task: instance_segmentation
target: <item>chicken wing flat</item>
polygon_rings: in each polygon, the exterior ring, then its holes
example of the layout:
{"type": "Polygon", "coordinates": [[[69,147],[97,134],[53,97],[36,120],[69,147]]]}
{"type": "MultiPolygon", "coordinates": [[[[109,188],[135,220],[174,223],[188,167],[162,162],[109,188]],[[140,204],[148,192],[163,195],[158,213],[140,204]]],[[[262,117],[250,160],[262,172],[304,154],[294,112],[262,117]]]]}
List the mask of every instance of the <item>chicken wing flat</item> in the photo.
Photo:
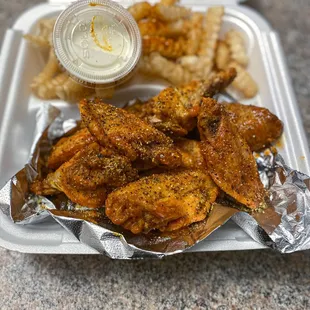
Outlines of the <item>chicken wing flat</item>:
{"type": "Polygon", "coordinates": [[[210,98],[205,98],[202,105],[201,112],[198,118],[198,126],[202,142],[201,147],[202,153],[205,159],[207,169],[215,183],[226,193],[239,202],[252,209],[256,209],[264,206],[265,191],[258,174],[257,166],[251,151],[245,140],[239,135],[237,127],[231,122],[228,114],[225,110],[224,106],[219,104],[214,100],[210,98]]]}
{"type": "Polygon", "coordinates": [[[182,167],[189,169],[205,169],[205,165],[203,156],[200,147],[200,143],[199,141],[191,140],[183,138],[180,138],[175,141],[175,145],[179,151],[182,157],[182,167]]]}
{"type": "Polygon", "coordinates": [[[136,116],[126,111],[104,103],[98,99],[92,102],[84,100],[80,104],[80,109],[82,120],[89,130],[96,138],[100,144],[104,147],[114,148],[117,152],[129,158],[135,165],[141,169],[148,169],[152,167],[161,166],[172,168],[177,167],[181,165],[181,156],[173,144],[172,140],[164,134],[151,126],[136,116]]]}
{"type": "Polygon", "coordinates": [[[120,225],[129,230],[135,234],[142,233],[146,233],[154,229],[158,229],[162,231],[172,231],[199,221],[204,220],[210,209],[218,194],[218,189],[208,174],[201,170],[185,170],[149,176],[127,185],[111,193],[106,200],[106,214],[114,224],[120,225]]]}
{"type": "Polygon", "coordinates": [[[129,112],[133,113],[151,124],[159,130],[170,135],[181,136],[185,136],[187,133],[195,128],[197,123],[197,116],[200,110],[200,104],[203,97],[212,97],[225,88],[232,82],[236,75],[236,71],[232,68],[228,70],[220,72],[207,81],[202,80],[198,81],[193,81],[188,84],[178,87],[169,87],[165,89],[156,96],[144,104],[138,103],[136,106],[135,104],[126,108],[129,112]]]}
{"type": "Polygon", "coordinates": [[[138,174],[136,170],[132,168],[130,160],[123,156],[115,154],[113,151],[102,148],[98,143],[93,143],[83,149],[57,169],[55,173],[50,173],[45,180],[33,182],[31,189],[35,194],[44,195],[50,195],[59,192],[64,192],[69,199],[78,204],[92,208],[98,208],[102,206],[107,196],[108,192],[114,188],[122,186],[129,182],[136,180],[138,178],[138,174]]]}
{"type": "Polygon", "coordinates": [[[60,167],[64,163],[72,158],[75,154],[88,145],[95,142],[95,138],[92,136],[87,128],[83,128],[78,131],[71,136],[65,137],[59,140],[53,148],[48,159],[47,166],[52,169],[56,169],[60,167]]]}
{"type": "Polygon", "coordinates": [[[238,128],[239,134],[245,139],[247,143],[250,147],[252,151],[258,151],[269,146],[278,139],[279,139],[283,131],[283,125],[276,115],[272,114],[268,109],[254,106],[250,105],[243,105],[239,103],[225,103],[225,109],[228,113],[231,120],[238,128]]]}

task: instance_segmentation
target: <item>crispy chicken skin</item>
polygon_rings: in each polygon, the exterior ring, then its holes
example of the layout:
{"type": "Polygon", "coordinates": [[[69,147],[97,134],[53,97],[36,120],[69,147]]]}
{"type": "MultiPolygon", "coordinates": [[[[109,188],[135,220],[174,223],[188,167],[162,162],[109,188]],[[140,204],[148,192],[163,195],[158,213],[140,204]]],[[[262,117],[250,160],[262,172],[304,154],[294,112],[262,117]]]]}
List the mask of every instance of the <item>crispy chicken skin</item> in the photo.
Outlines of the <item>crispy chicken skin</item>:
{"type": "Polygon", "coordinates": [[[147,169],[158,166],[173,168],[177,167],[181,165],[181,156],[173,144],[172,140],[164,134],[151,126],[136,116],[124,110],[104,103],[98,99],[94,101],[87,101],[85,100],[80,103],[80,109],[82,120],[89,130],[103,147],[113,148],[119,153],[129,158],[140,169],[147,169]]]}
{"type": "Polygon", "coordinates": [[[205,165],[203,156],[201,152],[200,146],[200,142],[199,141],[191,140],[183,138],[179,138],[175,140],[175,145],[179,151],[182,157],[182,167],[189,169],[205,169],[205,165]]]}
{"type": "Polygon", "coordinates": [[[78,204],[92,208],[102,207],[109,191],[114,188],[122,186],[137,179],[138,175],[137,171],[131,167],[131,162],[126,157],[116,154],[112,151],[104,148],[96,143],[92,143],[83,149],[54,172],[49,174],[43,181],[35,181],[32,185],[31,189],[35,194],[44,195],[50,195],[59,192],[64,192],[70,200],[78,204]]]}
{"type": "Polygon", "coordinates": [[[265,193],[264,187],[260,180],[255,160],[249,147],[244,139],[239,135],[237,127],[231,122],[228,114],[225,110],[225,106],[219,104],[214,100],[210,98],[204,98],[202,105],[201,112],[198,118],[198,126],[202,142],[201,147],[202,153],[205,159],[207,169],[215,183],[226,193],[239,202],[252,209],[262,207],[264,203],[265,193]]]}
{"type": "Polygon", "coordinates": [[[188,84],[178,87],[169,87],[165,89],[156,96],[144,104],[139,103],[126,107],[126,110],[145,120],[161,131],[169,135],[180,136],[184,136],[196,127],[197,121],[197,116],[200,110],[200,104],[203,97],[212,97],[225,88],[233,81],[236,75],[236,70],[232,68],[228,70],[220,72],[212,76],[209,80],[193,81],[188,84]]]}
{"type": "Polygon", "coordinates": [[[231,120],[238,128],[239,133],[246,141],[250,147],[252,151],[258,151],[269,146],[278,139],[279,139],[283,131],[283,125],[281,121],[273,114],[267,109],[250,105],[243,105],[239,103],[225,103],[225,109],[228,113],[231,120]]]}
{"type": "Polygon", "coordinates": [[[146,233],[154,229],[158,229],[162,231],[171,231],[176,230],[195,222],[203,220],[206,216],[218,194],[218,189],[208,174],[201,170],[183,170],[149,176],[136,181],[116,190],[109,195],[106,201],[106,214],[114,224],[120,225],[129,230],[135,234],[141,233],[146,233]]]}
{"type": "Polygon", "coordinates": [[[75,154],[88,145],[94,142],[95,138],[92,136],[87,128],[84,128],[79,130],[71,136],[65,137],[59,140],[53,148],[49,157],[47,164],[48,168],[55,169],[59,168],[62,164],[71,159],[75,154]]]}

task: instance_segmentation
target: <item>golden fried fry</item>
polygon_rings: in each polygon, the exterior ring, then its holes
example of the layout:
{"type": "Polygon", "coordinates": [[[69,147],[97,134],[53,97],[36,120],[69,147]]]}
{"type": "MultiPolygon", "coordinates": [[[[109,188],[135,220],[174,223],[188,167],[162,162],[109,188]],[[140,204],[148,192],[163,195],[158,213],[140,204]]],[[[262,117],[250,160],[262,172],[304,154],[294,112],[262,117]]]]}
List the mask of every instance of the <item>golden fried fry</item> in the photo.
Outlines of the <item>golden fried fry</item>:
{"type": "Polygon", "coordinates": [[[38,22],[39,34],[41,36],[48,37],[52,34],[53,30],[56,20],[55,18],[52,18],[48,19],[42,19],[38,22]]]}
{"type": "Polygon", "coordinates": [[[66,81],[66,82],[56,87],[56,93],[59,98],[65,101],[76,103],[82,99],[85,98],[94,92],[94,90],[88,87],[87,87],[80,83],[69,77],[66,81]]]}
{"type": "Polygon", "coordinates": [[[242,94],[243,96],[247,98],[251,98],[255,97],[258,91],[258,86],[252,77],[249,72],[246,71],[242,66],[235,62],[231,62],[229,65],[230,68],[235,68],[237,72],[237,76],[233,83],[232,82],[232,87],[242,94]]]}
{"type": "Polygon", "coordinates": [[[54,25],[56,20],[53,18],[49,19],[41,19],[38,23],[38,33],[34,35],[32,35],[28,34],[24,36],[25,39],[37,46],[42,47],[50,47],[52,44],[52,34],[54,25]]]}
{"type": "Polygon", "coordinates": [[[69,78],[68,74],[64,72],[57,75],[53,79],[49,80],[48,79],[45,83],[38,85],[38,87],[37,88],[33,90],[35,95],[44,100],[55,99],[57,98],[56,90],[59,85],[63,85],[69,78]]]}
{"type": "Polygon", "coordinates": [[[215,62],[217,69],[222,70],[226,69],[230,61],[230,52],[229,48],[225,42],[223,41],[218,41],[215,58],[215,62]]]}
{"type": "Polygon", "coordinates": [[[191,17],[191,19],[189,23],[189,29],[187,29],[188,34],[187,36],[187,40],[186,49],[185,51],[186,55],[195,55],[199,49],[201,37],[203,33],[202,23],[203,21],[203,15],[200,13],[193,13],[191,17]]]}
{"type": "Polygon", "coordinates": [[[143,51],[144,55],[148,55],[152,53],[153,52],[157,52],[161,54],[162,56],[175,59],[182,56],[184,54],[184,50],[186,45],[186,40],[181,37],[174,39],[162,37],[152,36],[146,36],[142,38],[143,44],[143,51]]]}
{"type": "Polygon", "coordinates": [[[198,117],[198,127],[201,139],[201,150],[204,157],[207,169],[215,183],[226,193],[249,208],[256,209],[264,206],[265,192],[264,187],[260,180],[255,160],[251,150],[244,139],[239,135],[238,128],[231,122],[230,118],[223,105],[219,104],[212,98],[204,98],[202,104],[200,113],[198,117]]]}
{"type": "Polygon", "coordinates": [[[160,4],[162,3],[158,3],[154,5],[152,12],[153,16],[164,21],[170,22],[180,20],[180,19],[189,17],[191,13],[191,10],[187,8],[179,6],[175,6],[160,4]]]}
{"type": "Polygon", "coordinates": [[[139,2],[129,7],[128,10],[134,18],[137,22],[138,21],[144,18],[149,17],[152,11],[152,5],[147,2],[139,2]]]}
{"type": "Polygon", "coordinates": [[[46,47],[44,48],[51,47],[51,42],[50,38],[44,36],[36,35],[31,35],[27,34],[23,36],[25,37],[24,38],[31,43],[37,46],[42,47],[46,47]]]}
{"type": "Polygon", "coordinates": [[[167,59],[162,56],[158,53],[152,53],[151,55],[142,57],[139,66],[139,70],[144,73],[150,75],[154,75],[158,77],[163,78],[170,82],[174,85],[178,85],[182,84],[187,83],[192,80],[193,76],[189,71],[181,66],[181,65],[167,59]]]}
{"type": "Polygon", "coordinates": [[[178,0],[160,0],[160,2],[158,3],[165,5],[170,6],[174,5],[180,1],[178,0]]]}
{"type": "Polygon", "coordinates": [[[229,47],[231,55],[231,59],[241,65],[245,67],[248,65],[249,59],[247,55],[245,43],[244,39],[241,33],[235,30],[231,30],[225,34],[225,41],[226,43],[229,47]]]}
{"type": "Polygon", "coordinates": [[[40,74],[33,79],[31,86],[32,89],[35,93],[35,89],[40,85],[47,82],[47,81],[52,79],[55,75],[61,71],[58,61],[56,57],[53,49],[51,47],[50,51],[48,61],[47,63],[40,74]]]}
{"type": "Polygon", "coordinates": [[[156,19],[146,19],[138,22],[139,29],[142,36],[156,36],[169,37],[173,37],[181,35],[184,33],[184,21],[182,20],[170,23],[165,23],[156,19]]]}
{"type": "Polygon", "coordinates": [[[106,204],[106,214],[114,224],[120,225],[129,230],[134,234],[143,233],[147,233],[154,229],[158,229],[162,231],[173,231],[205,219],[212,206],[218,194],[218,188],[213,182],[209,175],[202,170],[187,170],[183,171],[177,171],[169,173],[155,174],[141,179],[116,190],[107,197],[106,204]]]}
{"type": "Polygon", "coordinates": [[[198,53],[200,57],[201,72],[199,74],[201,78],[207,78],[211,72],[213,67],[213,63],[215,55],[216,47],[222,23],[222,19],[224,14],[224,7],[212,7],[207,10],[203,31],[204,29],[204,33],[198,53]]]}

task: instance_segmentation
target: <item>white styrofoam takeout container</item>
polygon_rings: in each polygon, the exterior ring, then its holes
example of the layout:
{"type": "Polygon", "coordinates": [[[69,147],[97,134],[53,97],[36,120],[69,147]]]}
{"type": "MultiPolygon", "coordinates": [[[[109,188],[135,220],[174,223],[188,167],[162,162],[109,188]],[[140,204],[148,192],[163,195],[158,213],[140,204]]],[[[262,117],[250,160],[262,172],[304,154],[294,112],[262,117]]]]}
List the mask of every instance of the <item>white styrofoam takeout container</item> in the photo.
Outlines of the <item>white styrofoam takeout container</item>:
{"type": "MultiPolygon", "coordinates": [[[[29,86],[33,77],[38,74],[44,65],[44,55],[22,38],[23,34],[33,31],[36,23],[39,19],[55,16],[72,1],[60,0],[51,0],[25,12],[7,32],[3,44],[0,61],[0,186],[4,185],[7,180],[24,166],[28,159],[31,145],[33,141],[36,122],[35,117],[37,111],[44,103],[32,95],[29,86]]],[[[256,12],[239,4],[233,0],[212,1],[202,0],[182,0],[181,4],[190,7],[196,11],[205,11],[208,6],[223,4],[226,8],[222,33],[234,27],[243,33],[247,41],[248,52],[251,58],[249,69],[259,85],[260,92],[256,99],[247,102],[268,108],[284,122],[285,133],[279,150],[289,166],[310,175],[308,148],[301,120],[278,36],[264,19],[256,12]]],[[[0,246],[9,249],[27,253],[96,254],[95,250],[83,244],[52,220],[48,220],[40,224],[24,226],[15,224],[0,211],[0,246]]],[[[259,249],[264,247],[252,239],[230,220],[205,240],[193,247],[189,251],[213,251],[259,249]]],[[[116,93],[113,102],[121,105],[131,99],[138,97],[153,96],[163,88],[163,84],[146,81],[138,83],[132,83],[116,93]]],[[[67,118],[78,118],[79,114],[77,106],[60,101],[49,101],[62,110],[67,118]]],[[[118,1],[125,5],[134,1],[118,1]]]]}

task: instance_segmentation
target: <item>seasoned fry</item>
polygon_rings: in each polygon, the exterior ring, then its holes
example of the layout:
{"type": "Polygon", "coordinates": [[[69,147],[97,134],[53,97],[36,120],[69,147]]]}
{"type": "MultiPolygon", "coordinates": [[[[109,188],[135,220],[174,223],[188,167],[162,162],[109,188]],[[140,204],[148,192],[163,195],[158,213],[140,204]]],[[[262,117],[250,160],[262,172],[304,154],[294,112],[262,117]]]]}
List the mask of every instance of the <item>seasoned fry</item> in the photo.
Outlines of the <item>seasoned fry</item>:
{"type": "Polygon", "coordinates": [[[244,38],[243,38],[241,33],[235,30],[230,30],[230,31],[226,33],[225,40],[226,43],[229,47],[231,55],[232,60],[236,61],[239,64],[245,67],[248,65],[249,60],[246,52],[246,48],[244,38]]]}
{"type": "Polygon", "coordinates": [[[186,47],[186,52],[185,50],[186,55],[195,55],[199,49],[201,37],[203,33],[203,27],[202,29],[203,23],[202,25],[203,19],[203,15],[200,13],[193,13],[191,17],[191,19],[189,23],[188,35],[187,37],[188,41],[186,47]]]}
{"type": "Polygon", "coordinates": [[[149,16],[151,14],[152,10],[152,5],[147,2],[139,2],[129,7],[128,10],[134,18],[137,22],[138,21],[149,16]]]}
{"type": "Polygon", "coordinates": [[[34,78],[32,82],[31,87],[33,91],[40,85],[46,82],[51,79],[58,73],[61,71],[58,61],[56,57],[53,49],[51,47],[50,51],[48,61],[47,63],[40,74],[34,78]]]}
{"type": "Polygon", "coordinates": [[[186,40],[181,37],[177,39],[174,40],[169,38],[153,36],[145,36],[143,39],[143,51],[144,55],[148,55],[152,53],[153,52],[157,52],[161,54],[163,56],[169,58],[175,59],[182,56],[184,54],[184,50],[186,45],[186,40]]]}
{"type": "Polygon", "coordinates": [[[147,20],[142,20],[138,22],[139,29],[142,36],[153,36],[172,37],[182,35],[184,31],[184,21],[182,20],[170,23],[165,23],[156,19],[145,19],[147,20]]]}
{"type": "Polygon", "coordinates": [[[229,48],[225,42],[223,41],[218,41],[217,50],[216,48],[215,62],[217,69],[222,70],[224,70],[228,66],[230,59],[230,52],[229,48]]]}
{"type": "Polygon", "coordinates": [[[68,79],[69,78],[68,74],[64,72],[59,74],[54,78],[50,80],[48,80],[44,83],[39,85],[34,91],[35,95],[44,100],[55,99],[57,98],[56,90],[57,86],[64,84],[68,79]]]}
{"type": "Polygon", "coordinates": [[[61,85],[56,86],[56,93],[59,98],[65,101],[73,102],[77,102],[82,99],[88,96],[92,93],[93,93],[93,89],[86,87],[82,84],[69,77],[66,81],[66,82],[61,85]]]}
{"type": "Polygon", "coordinates": [[[155,17],[164,21],[170,22],[172,21],[176,21],[180,19],[189,17],[191,13],[191,10],[187,8],[179,6],[174,6],[166,5],[159,3],[158,3],[154,5],[152,12],[155,17]]]}
{"type": "Polygon", "coordinates": [[[250,74],[250,73],[245,70],[242,66],[235,62],[231,62],[229,65],[230,68],[235,68],[237,72],[237,76],[233,83],[232,82],[232,87],[242,94],[245,98],[252,98],[256,96],[258,91],[258,87],[256,83],[250,74]]]}
{"type": "Polygon", "coordinates": [[[145,56],[141,59],[139,68],[142,72],[150,75],[154,75],[165,79],[175,85],[179,85],[185,83],[191,82],[193,76],[189,71],[181,66],[181,65],[167,59],[162,56],[158,53],[152,53],[151,55],[145,56]]]}

